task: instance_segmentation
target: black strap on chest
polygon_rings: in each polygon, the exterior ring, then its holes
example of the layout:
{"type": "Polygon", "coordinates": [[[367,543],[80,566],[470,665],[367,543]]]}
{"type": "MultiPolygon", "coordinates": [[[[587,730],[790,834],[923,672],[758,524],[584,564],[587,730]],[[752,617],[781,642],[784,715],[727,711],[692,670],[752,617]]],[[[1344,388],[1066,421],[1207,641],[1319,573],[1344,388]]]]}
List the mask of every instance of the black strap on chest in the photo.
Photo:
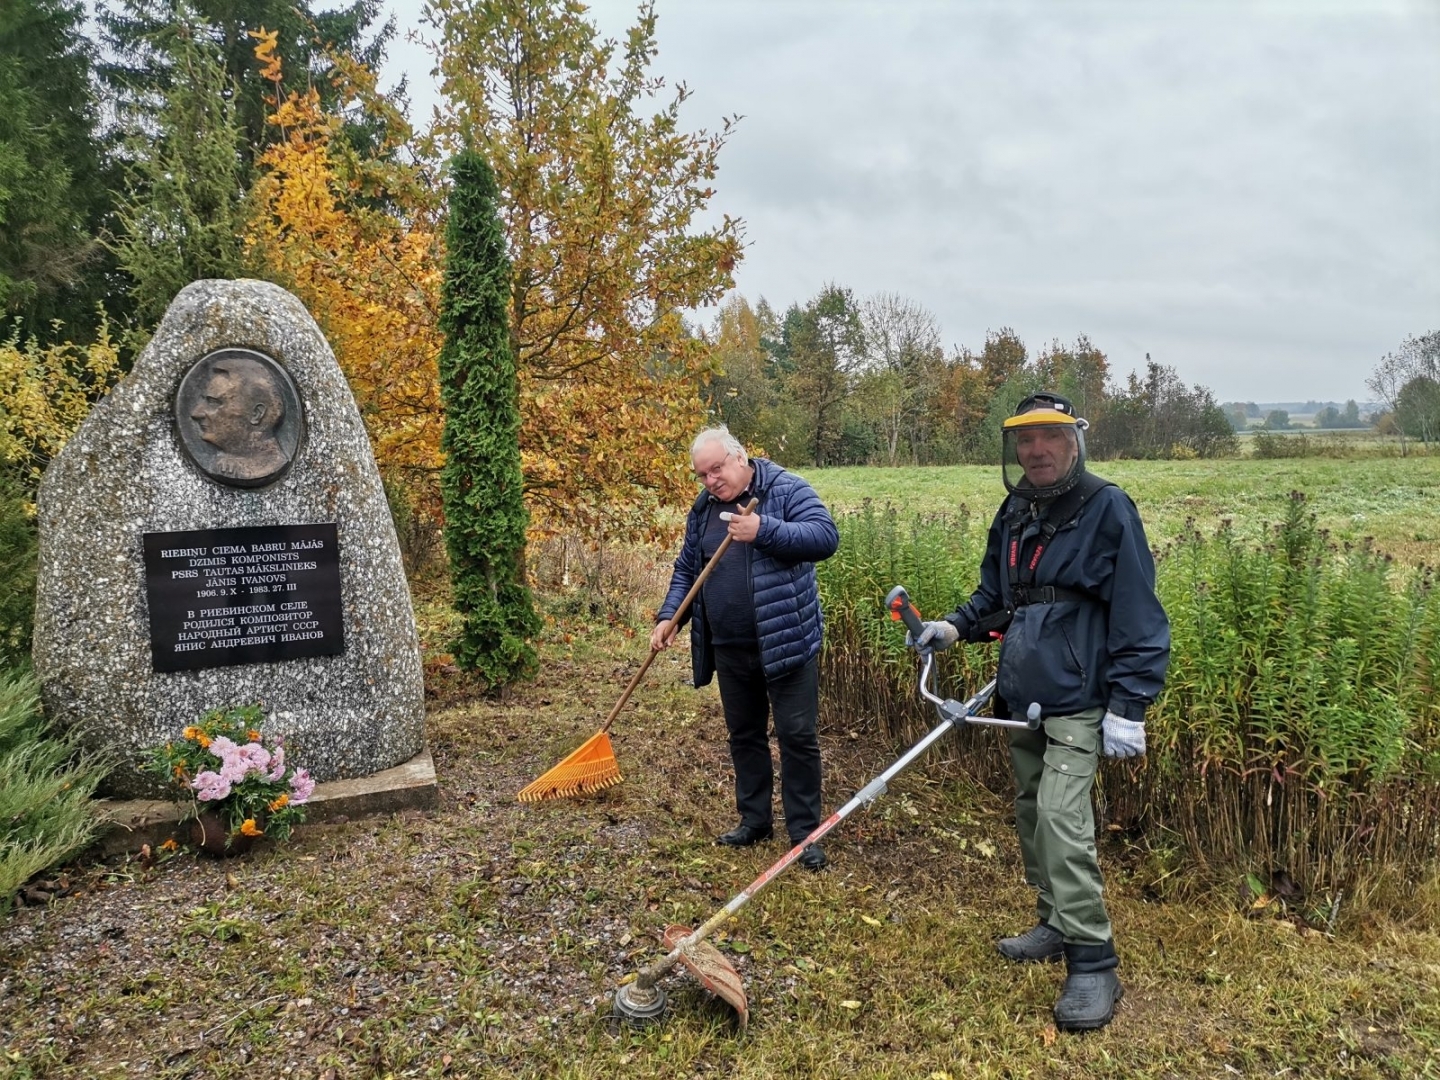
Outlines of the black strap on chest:
{"type": "Polygon", "coordinates": [[[1027,519],[1032,519],[1032,504],[1028,501],[1012,496],[1003,520],[1010,538],[1004,557],[1008,572],[1012,604],[977,620],[971,629],[971,640],[983,641],[986,636],[1000,637],[1012,621],[1016,608],[1039,603],[1046,604],[1065,601],[1094,602],[1099,599],[1089,593],[1052,586],[1033,585],[1035,571],[1052,537],[1078,517],[1084,505],[1098,492],[1114,483],[1084,471],[1075,486],[1052,501],[1040,511],[1039,539],[1028,560],[1021,561],[1021,540],[1027,519]]]}
{"type": "Polygon", "coordinates": [[[1088,501],[1096,494],[1114,483],[1088,472],[1083,472],[1074,487],[1057,497],[1039,511],[1039,534],[1034,548],[1028,558],[1022,558],[1023,537],[1028,521],[1034,520],[1033,504],[1012,495],[1012,506],[1005,517],[1009,539],[1005,560],[1013,603],[1016,607],[1039,603],[1045,604],[1066,601],[1092,602],[1098,598],[1089,593],[1052,586],[1038,586],[1034,584],[1036,570],[1054,535],[1077,518],[1088,501]]]}

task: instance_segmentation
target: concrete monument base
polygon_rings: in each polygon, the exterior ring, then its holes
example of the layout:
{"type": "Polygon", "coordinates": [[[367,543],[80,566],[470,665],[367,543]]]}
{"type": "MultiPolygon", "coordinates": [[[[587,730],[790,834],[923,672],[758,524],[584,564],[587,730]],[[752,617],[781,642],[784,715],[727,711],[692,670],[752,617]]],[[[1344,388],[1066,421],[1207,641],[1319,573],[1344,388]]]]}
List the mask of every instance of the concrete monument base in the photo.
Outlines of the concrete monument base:
{"type": "MultiPolygon", "coordinates": [[[[305,823],[297,827],[302,830],[309,825],[391,813],[406,809],[433,809],[438,803],[438,788],[432,756],[426,748],[407,762],[366,777],[317,784],[307,805],[305,823]]],[[[91,851],[104,857],[138,851],[147,843],[153,850],[170,838],[182,844],[188,844],[188,826],[180,823],[189,806],[169,800],[102,800],[102,810],[107,822],[91,851]]]]}

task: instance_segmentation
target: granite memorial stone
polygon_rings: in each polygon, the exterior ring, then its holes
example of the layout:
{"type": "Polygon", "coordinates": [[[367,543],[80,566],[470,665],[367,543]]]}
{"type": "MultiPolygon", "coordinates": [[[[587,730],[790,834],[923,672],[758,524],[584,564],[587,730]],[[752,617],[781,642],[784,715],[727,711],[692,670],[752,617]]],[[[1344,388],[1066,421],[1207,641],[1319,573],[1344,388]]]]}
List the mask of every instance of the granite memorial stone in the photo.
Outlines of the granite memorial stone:
{"type": "Polygon", "coordinates": [[[121,797],[156,794],[156,781],[136,768],[141,755],[213,708],[259,701],[267,714],[267,731],[284,736],[293,758],[321,781],[368,776],[407,761],[423,749],[423,687],[413,611],[392,521],[367,438],[348,386],[318,326],[295,296],[270,283],[247,281],[198,281],[180,292],[131,372],[94,410],[46,471],[38,495],[40,554],[34,657],[47,713],[126,763],[113,774],[108,788],[121,797]]]}

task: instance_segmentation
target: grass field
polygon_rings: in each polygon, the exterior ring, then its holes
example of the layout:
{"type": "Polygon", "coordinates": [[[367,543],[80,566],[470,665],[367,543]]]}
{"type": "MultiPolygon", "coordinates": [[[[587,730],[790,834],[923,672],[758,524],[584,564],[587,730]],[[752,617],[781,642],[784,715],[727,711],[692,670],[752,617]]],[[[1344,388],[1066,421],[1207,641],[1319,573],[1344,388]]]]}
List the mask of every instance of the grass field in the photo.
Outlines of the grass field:
{"type": "MultiPolygon", "coordinates": [[[[1310,1077],[1440,1080],[1440,878],[1408,882],[1404,900],[1385,915],[1353,915],[1346,896],[1329,931],[1233,879],[1207,892],[1174,889],[1170,866],[1108,821],[1101,850],[1127,994],[1110,1029],[1080,1038],[1056,1033],[1049,1013],[1063,973],[1055,967],[1017,968],[997,961],[992,941],[1033,919],[1007,801],[959,778],[955,744],[940,745],[826,841],[833,865],[819,876],[793,869],[756,898],[716,939],[743,977],[753,1014],[746,1034],[687,976],[664,980],[674,1010],[662,1026],[639,1032],[612,1026],[605,1012],[617,984],[657,954],[656,937],[670,923],[698,925],[781,853],[778,845],[730,853],[710,839],[735,820],[722,717],[715,688],[690,689],[684,649],[660,657],[613,730],[625,783],[594,797],[525,806],[514,793],[591,735],[644,655],[644,609],[661,598],[669,553],[618,552],[605,577],[619,597],[583,591],[541,597],[549,614],[536,681],[487,698],[437,663],[429,678],[427,732],[442,791],[437,811],[300,828],[292,843],[224,861],[177,856],[70,868],[68,897],[0,921],[0,1075],[9,1078],[490,1078],[775,1078],[1310,1077]]],[[[1440,458],[1110,463],[1096,467],[1135,495],[1157,545],[1193,518],[1204,527],[1231,516],[1240,530],[1279,520],[1291,489],[1308,493],[1322,524],[1347,537],[1369,536],[1410,562],[1433,561],[1440,458]]],[[[877,499],[931,513],[967,506],[981,529],[1003,494],[997,468],[800,470],[837,512],[877,499]]],[[[826,807],[838,806],[899,753],[838,723],[823,734],[826,807]]],[[[440,654],[454,614],[433,596],[419,604],[426,657],[440,654]]]]}
{"type": "MultiPolygon", "coordinates": [[[[293,842],[220,862],[183,853],[153,867],[139,862],[91,869],[75,895],[0,923],[0,1076],[59,1080],[432,1077],[579,1080],[671,1078],[1013,1078],[1440,1077],[1440,934],[1424,920],[1348,922],[1336,938],[1294,923],[1279,904],[1258,911],[1230,896],[1184,903],[1161,899],[1149,871],[1114,837],[1103,852],[1126,993],[1114,1025],[1088,1037],[1057,1035],[1049,1014],[1063,974],[1056,966],[1016,967],[997,960],[992,942],[1034,916],[1004,801],[960,782],[939,783],[943,745],[832,835],[832,868],[816,876],[792,867],[719,933],[719,946],[742,974],[753,1013],[747,1033],[737,1033],[727,1011],[682,973],[664,980],[673,1010],[663,1025],[639,1032],[611,1026],[605,1015],[615,985],[657,954],[654,937],[670,922],[696,926],[782,852],[777,843],[735,853],[713,846],[711,836],[734,821],[722,719],[715,689],[691,690],[683,657],[664,654],[614,729],[625,783],[595,797],[525,806],[513,794],[592,732],[637,663],[642,643],[615,630],[561,646],[556,628],[538,680],[498,700],[467,699],[438,684],[428,724],[443,796],[437,812],[298,829],[293,842]]],[[[825,738],[827,805],[847,797],[893,758],[839,731],[825,738]]]]}
{"type": "MultiPolygon", "coordinates": [[[[1368,536],[1402,562],[1434,564],[1440,546],[1440,455],[1343,459],[1321,458],[1100,462],[1092,470],[1123,486],[1138,505],[1152,544],[1159,546],[1182,529],[1188,518],[1205,530],[1229,517],[1241,535],[1257,535],[1265,524],[1280,521],[1291,490],[1304,492],[1320,524],[1338,540],[1357,541],[1368,536]]],[[[951,467],[799,469],[833,510],[855,509],[867,499],[921,512],[951,512],[967,506],[978,528],[986,527],[1004,495],[998,467],[958,466],[951,467]]]]}

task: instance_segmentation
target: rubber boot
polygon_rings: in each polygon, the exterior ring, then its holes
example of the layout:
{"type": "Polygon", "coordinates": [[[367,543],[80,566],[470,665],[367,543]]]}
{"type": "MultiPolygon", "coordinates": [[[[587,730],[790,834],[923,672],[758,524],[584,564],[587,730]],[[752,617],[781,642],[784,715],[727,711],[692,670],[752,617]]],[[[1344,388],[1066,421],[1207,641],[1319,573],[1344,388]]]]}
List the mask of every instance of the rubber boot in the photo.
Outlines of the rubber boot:
{"type": "Polygon", "coordinates": [[[1019,935],[1000,939],[997,943],[997,950],[1008,959],[1017,962],[1052,962],[1060,960],[1064,955],[1063,935],[1043,921],[1029,930],[1019,935]]]}
{"type": "Polygon", "coordinates": [[[1116,972],[1119,961],[1111,941],[1101,945],[1065,944],[1063,948],[1069,972],[1053,1010],[1056,1026],[1061,1031],[1083,1031],[1100,1029],[1108,1025],[1113,1018],[1116,1004],[1122,997],[1123,991],[1116,972]]]}

